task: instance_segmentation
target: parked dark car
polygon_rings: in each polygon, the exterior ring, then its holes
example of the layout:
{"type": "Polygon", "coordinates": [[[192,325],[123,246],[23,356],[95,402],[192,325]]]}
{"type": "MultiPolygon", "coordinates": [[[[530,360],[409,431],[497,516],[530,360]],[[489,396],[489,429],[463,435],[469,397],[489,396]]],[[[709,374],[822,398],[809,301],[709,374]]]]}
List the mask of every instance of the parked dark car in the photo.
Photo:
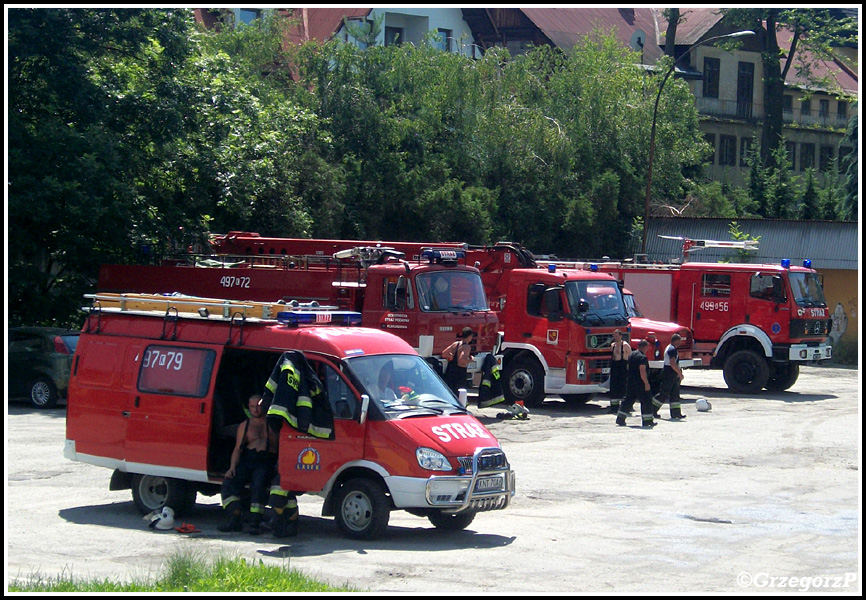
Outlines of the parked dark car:
{"type": "Polygon", "coordinates": [[[59,399],[66,397],[72,362],[80,332],[76,330],[40,327],[21,327],[8,329],[8,377],[9,385],[8,394],[10,398],[28,398],[36,408],[52,408],[56,406],[59,399]]]}

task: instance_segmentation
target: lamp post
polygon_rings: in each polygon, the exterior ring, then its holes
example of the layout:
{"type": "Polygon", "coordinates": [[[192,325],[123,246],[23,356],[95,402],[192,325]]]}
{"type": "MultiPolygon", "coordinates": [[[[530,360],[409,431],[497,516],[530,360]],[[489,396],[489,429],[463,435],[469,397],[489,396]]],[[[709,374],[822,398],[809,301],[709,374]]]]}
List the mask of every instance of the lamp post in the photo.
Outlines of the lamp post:
{"type": "Polygon", "coordinates": [[[693,49],[704,44],[722,39],[735,38],[756,34],[752,31],[740,31],[733,33],[711,37],[700,41],[690,46],[678,58],[674,59],[670,67],[661,82],[659,88],[655,101],[651,130],[648,168],[645,199],[645,209],[641,253],[645,254],[646,250],[650,212],[651,188],[655,147],[655,140],[657,117],[661,93],[667,81],[674,72],[677,64],[683,57],[688,56],[693,49]]]}

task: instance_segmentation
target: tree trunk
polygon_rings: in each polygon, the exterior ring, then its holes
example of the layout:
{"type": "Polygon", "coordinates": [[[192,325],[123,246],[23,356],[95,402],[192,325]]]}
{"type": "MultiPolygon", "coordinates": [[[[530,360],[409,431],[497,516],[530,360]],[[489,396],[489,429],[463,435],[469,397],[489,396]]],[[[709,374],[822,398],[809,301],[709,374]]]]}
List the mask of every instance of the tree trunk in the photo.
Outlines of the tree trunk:
{"type": "Polygon", "coordinates": [[[679,8],[668,8],[668,24],[666,32],[664,52],[667,56],[674,58],[675,41],[678,23],[680,16],[680,12],[679,8]]]}
{"type": "Polygon", "coordinates": [[[766,30],[762,32],[763,42],[762,60],[764,72],[764,123],[761,139],[761,162],[764,167],[778,168],[785,165],[774,165],[773,152],[783,140],[783,109],[784,83],[779,55],[779,48],[776,35],[776,10],[771,10],[766,23],[766,30]]]}

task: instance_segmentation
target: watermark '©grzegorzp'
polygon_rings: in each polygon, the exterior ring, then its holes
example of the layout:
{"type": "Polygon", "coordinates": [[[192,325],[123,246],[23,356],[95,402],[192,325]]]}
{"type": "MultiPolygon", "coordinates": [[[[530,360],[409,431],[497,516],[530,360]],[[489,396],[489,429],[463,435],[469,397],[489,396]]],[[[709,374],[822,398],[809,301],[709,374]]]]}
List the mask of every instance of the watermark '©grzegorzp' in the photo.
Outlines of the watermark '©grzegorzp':
{"type": "Polygon", "coordinates": [[[832,589],[847,588],[857,580],[857,573],[847,573],[840,575],[802,576],[798,577],[784,576],[775,576],[762,572],[753,574],[742,571],[737,577],[737,584],[742,587],[771,588],[793,589],[803,592],[816,589],[832,589]]]}

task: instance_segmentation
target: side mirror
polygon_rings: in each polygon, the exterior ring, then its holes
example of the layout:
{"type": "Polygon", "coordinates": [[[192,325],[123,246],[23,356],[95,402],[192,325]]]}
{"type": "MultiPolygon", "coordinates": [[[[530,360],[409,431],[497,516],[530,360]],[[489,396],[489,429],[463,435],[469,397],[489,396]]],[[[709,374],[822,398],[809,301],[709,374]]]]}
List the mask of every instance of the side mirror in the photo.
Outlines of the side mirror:
{"type": "Polygon", "coordinates": [[[466,408],[468,404],[468,391],[464,388],[460,388],[458,391],[458,400],[460,404],[463,408],[466,408]]]}
{"type": "Polygon", "coordinates": [[[578,310],[580,313],[584,313],[588,312],[590,307],[589,303],[586,299],[582,298],[581,298],[578,303],[578,310]]]}
{"type": "Polygon", "coordinates": [[[775,303],[780,304],[784,303],[786,301],[786,297],[784,287],[784,282],[783,278],[778,276],[773,276],[773,299],[775,303]]]}
{"type": "Polygon", "coordinates": [[[405,310],[407,305],[407,298],[408,282],[405,276],[400,276],[396,285],[395,292],[394,305],[396,310],[405,310]]]}
{"type": "Polygon", "coordinates": [[[361,396],[361,410],[359,418],[359,422],[362,426],[365,422],[368,414],[370,399],[366,393],[361,396]]]}

